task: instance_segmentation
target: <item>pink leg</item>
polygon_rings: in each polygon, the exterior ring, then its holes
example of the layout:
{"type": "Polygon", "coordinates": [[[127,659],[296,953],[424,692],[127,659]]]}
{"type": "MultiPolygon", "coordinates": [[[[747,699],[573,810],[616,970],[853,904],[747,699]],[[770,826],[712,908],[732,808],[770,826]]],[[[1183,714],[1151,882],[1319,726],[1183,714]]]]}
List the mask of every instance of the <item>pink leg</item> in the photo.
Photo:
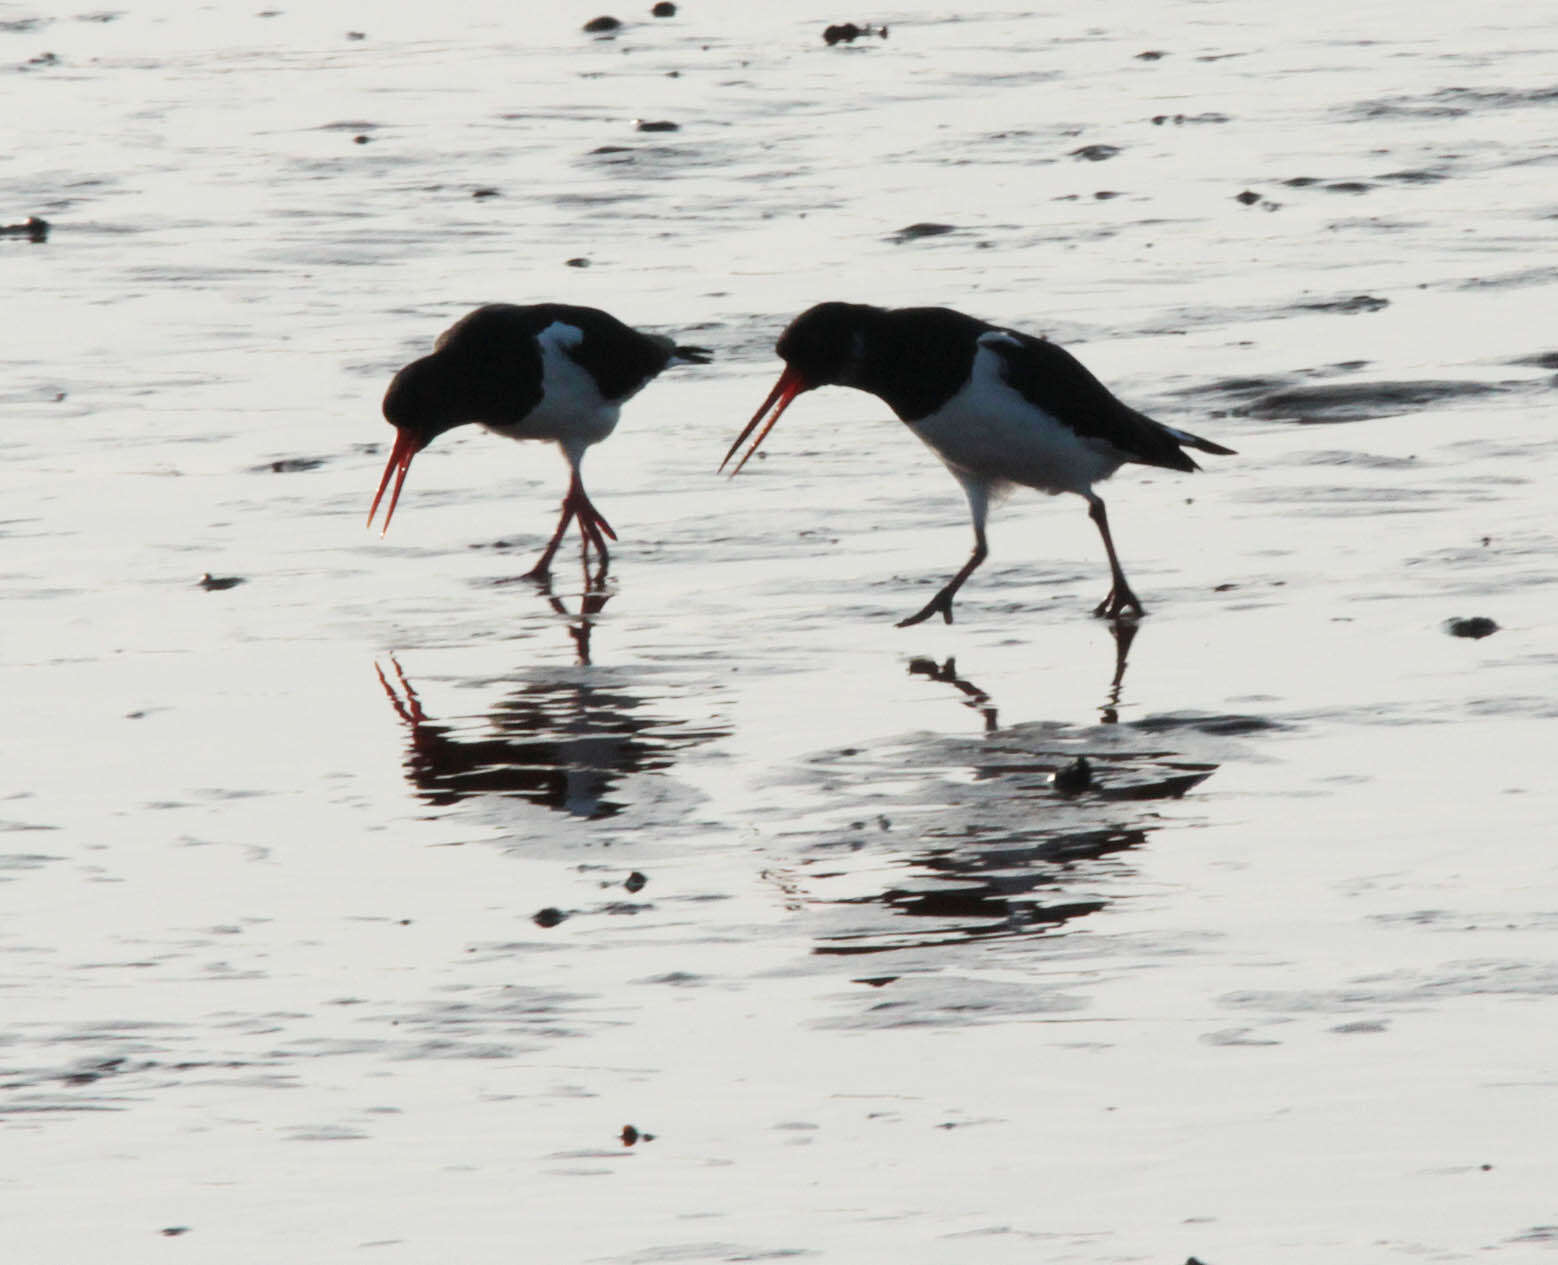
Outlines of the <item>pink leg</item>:
{"type": "Polygon", "coordinates": [[[1111,618],[1119,618],[1131,611],[1138,616],[1145,614],[1145,610],[1129,586],[1117,556],[1108,526],[1103,500],[1090,492],[1088,496],[1090,517],[1098,527],[1105,545],[1111,571],[1112,587],[1105,599],[1094,610],[1093,615],[1111,618]]]}
{"type": "Polygon", "coordinates": [[[577,471],[571,473],[570,485],[562,503],[562,512],[557,526],[540,559],[525,578],[540,579],[549,575],[551,562],[571,521],[578,519],[586,557],[590,544],[594,545],[600,557],[600,574],[604,575],[609,559],[604,537],[617,538],[614,531],[588,498],[577,471]]]}
{"type": "Polygon", "coordinates": [[[924,621],[937,612],[942,614],[946,623],[952,624],[952,599],[960,587],[988,555],[984,527],[975,525],[976,544],[973,553],[960,571],[944,586],[930,602],[917,613],[899,622],[896,627],[909,627],[924,621]]]}

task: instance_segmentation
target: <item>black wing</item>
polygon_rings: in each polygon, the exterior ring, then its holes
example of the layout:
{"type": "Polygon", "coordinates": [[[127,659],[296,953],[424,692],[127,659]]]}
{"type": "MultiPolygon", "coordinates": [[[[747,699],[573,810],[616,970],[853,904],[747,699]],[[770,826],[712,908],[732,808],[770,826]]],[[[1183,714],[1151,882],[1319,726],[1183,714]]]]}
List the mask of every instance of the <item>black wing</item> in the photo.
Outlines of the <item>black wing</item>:
{"type": "Polygon", "coordinates": [[[1013,331],[992,327],[979,343],[1002,359],[1004,380],[1027,400],[1081,436],[1111,445],[1128,461],[1184,471],[1195,471],[1200,468],[1182,449],[1182,445],[1217,454],[1232,455],[1232,450],[1163,424],[1125,405],[1071,354],[1052,342],[1013,331]]]}

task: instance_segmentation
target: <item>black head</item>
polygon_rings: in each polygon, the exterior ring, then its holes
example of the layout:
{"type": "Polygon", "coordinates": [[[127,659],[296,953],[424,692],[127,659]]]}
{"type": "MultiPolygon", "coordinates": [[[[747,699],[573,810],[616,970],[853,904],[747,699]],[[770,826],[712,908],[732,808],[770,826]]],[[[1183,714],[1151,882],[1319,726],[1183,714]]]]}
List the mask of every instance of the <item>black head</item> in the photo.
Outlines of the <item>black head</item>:
{"type": "Polygon", "coordinates": [[[882,310],[871,306],[833,301],[817,304],[793,320],[779,338],[776,349],[781,358],[804,379],[807,388],[829,385],[853,385],[864,355],[867,330],[882,315],[882,310]]]}
{"type": "Polygon", "coordinates": [[[814,306],[793,320],[781,335],[775,348],[787,366],[771,393],[728,450],[720,469],[730,461],[739,447],[767,416],[767,422],[731,473],[736,474],[754,454],[792,401],[801,393],[826,385],[862,386],[861,375],[869,329],[883,316],[883,310],[866,305],[826,302],[814,306]]]}
{"type": "Polygon", "coordinates": [[[451,392],[449,375],[439,352],[408,364],[394,375],[384,397],[382,407],[384,417],[399,430],[415,435],[423,446],[444,432],[470,419],[460,415],[464,411],[456,393],[451,392]]]}
{"type": "Polygon", "coordinates": [[[392,476],[396,478],[380,535],[387,530],[413,457],[438,435],[469,420],[463,403],[449,389],[449,374],[441,353],[436,352],[409,364],[396,373],[385,395],[382,406],[383,415],[397,430],[396,440],[371,507],[368,521],[370,525],[392,476]]]}

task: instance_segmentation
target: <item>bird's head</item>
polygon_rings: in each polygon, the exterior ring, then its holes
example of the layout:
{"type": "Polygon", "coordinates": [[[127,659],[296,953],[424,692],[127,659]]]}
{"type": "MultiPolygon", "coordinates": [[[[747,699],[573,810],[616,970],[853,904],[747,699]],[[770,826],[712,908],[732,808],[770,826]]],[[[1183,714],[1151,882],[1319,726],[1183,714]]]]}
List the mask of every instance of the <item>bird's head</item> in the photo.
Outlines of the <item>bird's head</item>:
{"type": "Polygon", "coordinates": [[[382,536],[387,530],[413,457],[438,435],[468,420],[451,412],[451,395],[443,388],[445,375],[437,352],[404,366],[393,378],[383,400],[382,409],[384,416],[397,430],[396,440],[371,507],[368,522],[370,526],[393,473],[396,478],[381,530],[382,536]]]}
{"type": "Polygon", "coordinates": [[[825,301],[796,317],[780,336],[775,348],[787,366],[771,393],[728,450],[721,470],[772,407],[771,417],[731,473],[736,474],[754,454],[793,399],[801,393],[825,385],[855,386],[864,354],[866,328],[877,309],[864,305],[825,301]]]}

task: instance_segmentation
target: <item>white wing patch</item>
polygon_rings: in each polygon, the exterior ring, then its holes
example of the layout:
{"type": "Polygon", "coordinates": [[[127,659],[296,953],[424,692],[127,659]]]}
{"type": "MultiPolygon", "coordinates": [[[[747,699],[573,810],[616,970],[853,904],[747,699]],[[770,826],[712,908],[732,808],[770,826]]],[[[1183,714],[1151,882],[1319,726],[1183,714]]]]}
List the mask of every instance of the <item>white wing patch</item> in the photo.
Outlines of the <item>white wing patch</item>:
{"type": "Polygon", "coordinates": [[[590,445],[607,438],[617,426],[621,402],[606,401],[593,377],[567,352],[584,340],[583,330],[562,321],[554,321],[537,335],[535,341],[542,358],[542,399],[518,425],[488,428],[514,439],[556,441],[576,463],[590,445]]]}
{"type": "Polygon", "coordinates": [[[1023,347],[1018,340],[1000,330],[981,334],[968,381],[941,409],[909,426],[957,474],[965,472],[986,480],[1015,483],[1053,494],[1064,492],[1085,494],[1092,484],[1113,474],[1124,457],[1108,445],[1099,445],[1081,437],[1012,388],[1005,379],[1005,361],[998,347],[1023,347]]]}

